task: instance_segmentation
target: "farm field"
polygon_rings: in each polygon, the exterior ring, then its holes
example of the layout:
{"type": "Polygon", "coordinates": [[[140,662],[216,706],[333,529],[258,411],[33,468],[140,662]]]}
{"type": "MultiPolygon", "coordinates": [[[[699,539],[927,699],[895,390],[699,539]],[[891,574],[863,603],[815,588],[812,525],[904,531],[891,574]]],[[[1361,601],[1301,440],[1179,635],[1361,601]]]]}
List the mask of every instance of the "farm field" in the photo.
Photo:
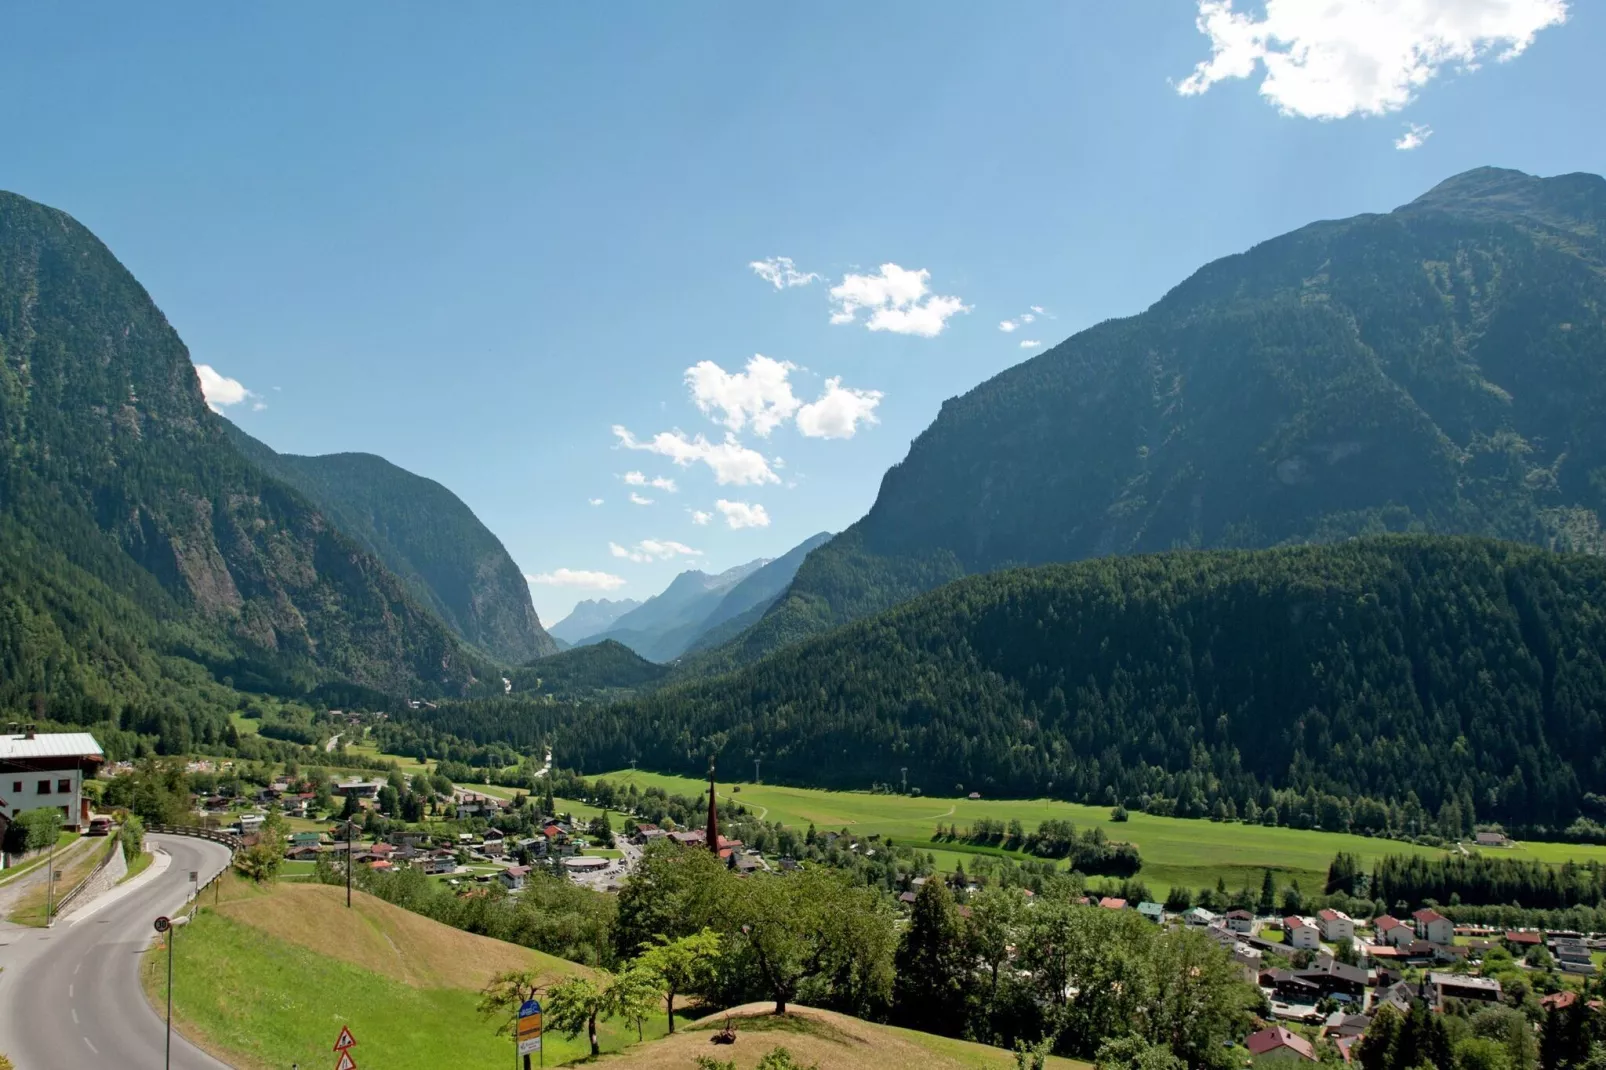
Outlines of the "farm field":
{"type": "MultiPolygon", "coordinates": [[[[975,855],[930,841],[937,824],[968,826],[981,819],[1020,820],[1029,830],[1045,819],[1071,820],[1080,828],[1097,825],[1112,839],[1136,843],[1144,860],[1139,876],[1156,895],[1177,884],[1196,890],[1223,880],[1230,889],[1259,886],[1263,869],[1272,868],[1281,884],[1296,879],[1306,891],[1320,891],[1330,861],[1339,850],[1357,853],[1366,864],[1387,853],[1437,854],[1427,848],[1355,835],[1152,816],[1134,811],[1126,823],[1111,821],[1108,809],[1048,800],[1000,800],[877,795],[738,782],[721,788],[721,800],[740,803],[761,817],[793,827],[880,834],[899,842],[930,847],[940,869],[951,870],[962,860],[968,869],[975,855]]],[[[701,780],[626,770],[600,775],[612,783],[662,788],[670,793],[695,796],[704,788],[701,780]]],[[[1527,845],[1555,855],[1555,862],[1581,853],[1569,845],[1527,845]]]]}

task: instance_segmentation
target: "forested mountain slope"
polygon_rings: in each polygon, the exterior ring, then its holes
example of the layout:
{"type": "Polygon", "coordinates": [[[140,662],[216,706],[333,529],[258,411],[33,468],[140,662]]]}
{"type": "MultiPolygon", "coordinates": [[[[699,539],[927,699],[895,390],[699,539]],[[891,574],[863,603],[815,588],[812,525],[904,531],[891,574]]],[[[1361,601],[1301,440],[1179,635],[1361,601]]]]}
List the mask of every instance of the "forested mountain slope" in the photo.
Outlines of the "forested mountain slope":
{"type": "Polygon", "coordinates": [[[542,626],[533,607],[527,582],[501,543],[454,493],[437,482],[411,473],[376,455],[357,453],[309,456],[280,454],[224,420],[230,439],[239,451],[271,475],[296,488],[345,533],[382,561],[421,603],[429,607],[463,638],[496,658],[513,665],[557,652],[557,646],[542,626]]]}
{"type": "Polygon", "coordinates": [[[1585,173],[1542,179],[1511,171],[1484,169],[1457,176],[1395,212],[1317,223],[1206,266],[1141,315],[1103,323],[945,403],[938,417],[887,475],[869,515],[808,557],[787,594],[761,622],[702,668],[733,665],[967,574],[1014,566],[1186,547],[1261,547],[1381,532],[1470,533],[1599,552],[1606,495],[1606,180],[1585,173]]]}
{"type": "Polygon", "coordinates": [[[926,792],[1059,797],[1105,803],[1164,796],[1183,814],[1209,814],[1218,801],[1242,809],[1274,787],[1332,794],[1346,807],[1363,796],[1434,816],[1449,803],[1461,817],[1563,827],[1606,795],[1606,559],[1474,538],[1381,535],[1332,545],[1115,557],[970,577],[880,614],[802,643],[728,676],[669,686],[630,703],[580,713],[458,703],[442,715],[457,733],[497,735],[512,726],[536,739],[552,738],[567,762],[594,772],[630,764],[696,775],[713,747],[740,764],[761,756],[767,778],[822,787],[859,788],[898,781],[900,767],[926,792]]]}
{"type": "Polygon", "coordinates": [[[8,703],[37,692],[53,717],[80,720],[182,717],[186,704],[206,702],[208,671],[242,685],[298,692],[332,679],[391,690],[461,694],[475,677],[477,661],[444,624],[416,603],[379,561],[343,535],[298,492],[262,472],[237,453],[206,404],[185,346],[143,289],[100,242],[67,214],[0,192],[0,562],[6,581],[0,596],[0,641],[8,703]]]}

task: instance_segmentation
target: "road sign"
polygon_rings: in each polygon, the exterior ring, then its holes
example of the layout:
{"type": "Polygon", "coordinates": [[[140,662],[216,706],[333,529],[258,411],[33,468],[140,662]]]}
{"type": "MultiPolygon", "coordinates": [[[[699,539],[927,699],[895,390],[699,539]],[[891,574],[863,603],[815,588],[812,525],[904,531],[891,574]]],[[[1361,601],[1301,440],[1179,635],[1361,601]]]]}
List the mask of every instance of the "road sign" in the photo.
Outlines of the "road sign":
{"type": "Polygon", "coordinates": [[[356,1045],[356,1042],[348,1027],[343,1026],[334,1048],[332,1050],[339,1053],[343,1053],[348,1049],[356,1045]]]}
{"type": "Polygon", "coordinates": [[[165,933],[171,928],[171,920],[166,916],[159,916],[154,923],[154,928],[157,933],[165,933]]]}
{"type": "Polygon", "coordinates": [[[542,1019],[542,1010],[539,1002],[533,999],[524,1001],[520,1006],[516,1029],[519,1056],[541,1051],[542,1019]]]}
{"type": "Polygon", "coordinates": [[[192,882],[198,882],[198,871],[190,871],[189,876],[189,880],[192,882]]]}
{"type": "Polygon", "coordinates": [[[358,1070],[357,1065],[350,1055],[349,1051],[341,1051],[339,1060],[334,1070],[358,1070]]]}

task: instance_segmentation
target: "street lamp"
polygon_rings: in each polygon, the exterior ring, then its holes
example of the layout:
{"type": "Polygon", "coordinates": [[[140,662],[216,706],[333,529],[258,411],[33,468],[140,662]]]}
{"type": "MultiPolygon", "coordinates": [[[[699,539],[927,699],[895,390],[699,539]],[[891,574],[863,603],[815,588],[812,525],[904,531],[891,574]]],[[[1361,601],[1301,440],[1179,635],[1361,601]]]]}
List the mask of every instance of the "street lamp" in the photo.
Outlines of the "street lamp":
{"type": "Polygon", "coordinates": [[[164,1068],[170,1068],[171,1062],[173,965],[174,930],[190,922],[190,916],[181,915],[174,918],[159,916],[153,924],[157,933],[166,935],[168,953],[167,974],[167,997],[166,1038],[164,1056],[164,1068]]]}

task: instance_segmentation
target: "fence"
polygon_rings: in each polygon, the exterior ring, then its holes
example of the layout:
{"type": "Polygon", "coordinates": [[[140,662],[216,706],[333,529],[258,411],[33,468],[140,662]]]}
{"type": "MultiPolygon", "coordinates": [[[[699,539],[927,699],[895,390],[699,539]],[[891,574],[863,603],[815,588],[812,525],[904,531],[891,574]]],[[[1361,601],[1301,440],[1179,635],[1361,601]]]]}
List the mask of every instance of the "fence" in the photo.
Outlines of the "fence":
{"type": "Polygon", "coordinates": [[[70,890],[57,900],[53,912],[51,924],[76,900],[83,891],[110,863],[113,857],[121,851],[121,845],[114,836],[108,845],[109,849],[105,851],[104,855],[88,875],[70,890]]]}
{"type": "MultiPolygon", "coordinates": [[[[186,825],[169,825],[156,823],[145,826],[147,833],[182,835],[205,839],[224,844],[230,848],[231,856],[245,845],[239,836],[218,830],[186,825]]],[[[197,903],[202,892],[218,883],[228,870],[229,866],[224,866],[204,884],[197,887],[192,898],[197,903]]]]}

